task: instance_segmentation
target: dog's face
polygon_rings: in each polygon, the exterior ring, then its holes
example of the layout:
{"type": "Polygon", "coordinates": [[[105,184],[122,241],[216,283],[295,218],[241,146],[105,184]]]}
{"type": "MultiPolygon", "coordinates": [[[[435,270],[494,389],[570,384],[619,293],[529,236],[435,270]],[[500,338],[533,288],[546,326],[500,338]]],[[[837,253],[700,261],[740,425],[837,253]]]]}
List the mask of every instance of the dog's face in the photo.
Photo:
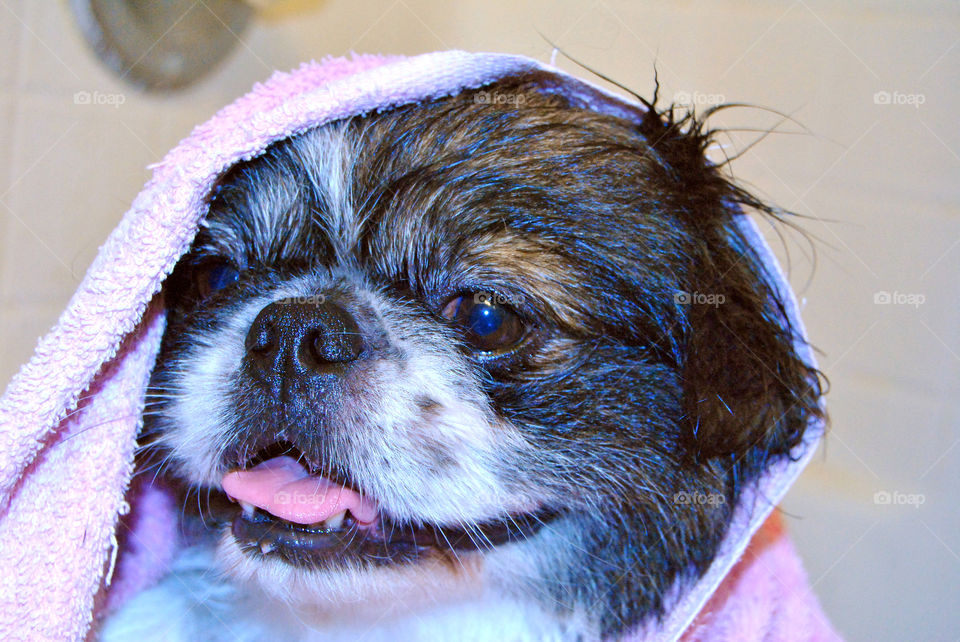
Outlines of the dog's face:
{"type": "Polygon", "coordinates": [[[166,285],[169,324],[154,376],[150,429],[171,473],[205,493],[225,490],[239,503],[222,528],[220,551],[234,572],[288,598],[322,603],[395,597],[419,586],[429,602],[479,584],[611,633],[659,611],[671,584],[698,576],[711,561],[741,486],[798,442],[820,394],[816,374],[798,359],[780,301],[736,225],[733,203],[759,204],[730,184],[702,157],[707,138],[693,121],[677,122],[652,110],[638,123],[590,111],[537,89],[537,77],[519,77],[482,90],[511,100],[482,100],[473,92],[326,126],[282,142],[222,177],[198,237],[166,285]]]}

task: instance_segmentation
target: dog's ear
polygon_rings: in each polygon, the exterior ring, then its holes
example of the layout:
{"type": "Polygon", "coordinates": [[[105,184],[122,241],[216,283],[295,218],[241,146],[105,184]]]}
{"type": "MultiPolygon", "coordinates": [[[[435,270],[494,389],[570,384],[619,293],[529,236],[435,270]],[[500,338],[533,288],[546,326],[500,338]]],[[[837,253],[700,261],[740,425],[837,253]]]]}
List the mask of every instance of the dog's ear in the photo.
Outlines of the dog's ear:
{"type": "Polygon", "coordinates": [[[781,295],[774,287],[760,260],[729,215],[728,223],[708,245],[693,270],[684,303],[688,305],[683,370],[683,405],[688,451],[699,461],[732,455],[735,462],[762,467],[771,456],[786,454],[799,443],[811,417],[821,415],[819,373],[801,360],[795,349],[796,334],[787,319],[781,295]]]}
{"type": "Polygon", "coordinates": [[[736,222],[744,207],[782,221],[785,214],[732,183],[719,167],[709,162],[705,153],[717,133],[705,127],[705,119],[726,106],[716,106],[700,117],[674,106],[658,111],[656,90],[637,129],[662,161],[683,202],[680,208],[692,239],[689,270],[678,303],[688,306],[684,313],[682,361],[684,432],[685,449],[697,462],[727,456],[735,466],[763,468],[771,457],[788,454],[800,441],[811,419],[822,417],[820,373],[801,360],[795,349],[796,333],[786,314],[782,294],[773,286],[774,280],[736,222]]]}

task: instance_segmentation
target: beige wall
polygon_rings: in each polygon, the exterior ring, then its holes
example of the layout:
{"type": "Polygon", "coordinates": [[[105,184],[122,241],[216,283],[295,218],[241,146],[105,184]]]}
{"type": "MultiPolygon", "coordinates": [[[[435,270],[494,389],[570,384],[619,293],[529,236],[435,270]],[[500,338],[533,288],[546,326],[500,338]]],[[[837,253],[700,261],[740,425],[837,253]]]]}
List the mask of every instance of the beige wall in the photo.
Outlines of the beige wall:
{"type": "MultiPolygon", "coordinates": [[[[717,98],[766,106],[790,114],[811,132],[770,136],[733,165],[737,176],[773,200],[806,216],[799,225],[815,238],[815,268],[807,245],[795,232],[785,231],[791,279],[805,299],[805,317],[833,388],[829,399],[834,428],[826,446],[783,506],[815,587],[832,619],[851,640],[956,639],[960,626],[960,511],[956,510],[960,459],[960,284],[960,126],[960,19],[956,2],[880,0],[862,3],[768,1],[660,2],[649,1],[551,2],[417,0],[297,2],[259,20],[226,64],[196,87],[172,97],[145,96],[123,85],[100,67],[78,37],[65,2],[0,0],[0,385],[8,379],[57,316],[96,251],[148,176],[145,168],[215,110],[276,69],[287,69],[306,59],[355,51],[413,53],[444,48],[510,51],[547,59],[551,49],[538,31],[587,64],[649,96],[655,63],[668,98],[685,91],[704,103],[717,98]],[[74,104],[78,90],[123,96],[121,106],[74,104]],[[885,291],[902,304],[874,302],[885,291]],[[877,91],[890,92],[892,105],[874,99],[877,91]]],[[[720,127],[771,127],[778,117],[758,109],[741,109],[719,114],[713,124],[720,127]]],[[[745,148],[757,134],[735,130],[722,138],[730,155],[745,148]]]]}

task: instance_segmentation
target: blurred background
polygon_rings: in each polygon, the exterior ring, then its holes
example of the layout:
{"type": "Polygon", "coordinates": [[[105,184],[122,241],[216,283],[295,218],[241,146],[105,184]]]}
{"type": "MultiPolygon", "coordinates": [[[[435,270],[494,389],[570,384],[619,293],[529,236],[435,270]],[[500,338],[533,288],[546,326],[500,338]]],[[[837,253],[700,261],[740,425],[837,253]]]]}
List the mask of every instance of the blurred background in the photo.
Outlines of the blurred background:
{"type": "MultiPolygon", "coordinates": [[[[149,176],[147,168],[198,124],[276,69],[287,70],[306,60],[356,52],[412,54],[449,48],[513,52],[549,61],[553,44],[582,63],[650,97],[656,67],[664,96],[701,112],[718,102],[741,102],[771,108],[793,120],[753,107],[717,113],[711,125],[728,130],[712,153],[717,159],[742,154],[731,166],[735,177],[769,199],[804,216],[796,221],[813,243],[795,231],[764,227],[802,301],[804,317],[832,388],[828,400],[833,427],[821,451],[782,506],[816,592],[837,628],[850,640],[960,640],[960,509],[960,270],[960,5],[954,0],[797,1],[475,0],[279,1],[241,10],[213,0],[151,3],[175,11],[133,43],[113,42],[108,66],[99,60],[81,32],[110,41],[88,22],[91,6],[122,3],[0,1],[0,236],[0,387],[28,359],[39,336],[53,324],[101,244],[149,176]],[[753,146],[764,130],[778,129],[753,146]]],[[[588,79],[591,74],[561,55],[556,64],[588,79]]]]}

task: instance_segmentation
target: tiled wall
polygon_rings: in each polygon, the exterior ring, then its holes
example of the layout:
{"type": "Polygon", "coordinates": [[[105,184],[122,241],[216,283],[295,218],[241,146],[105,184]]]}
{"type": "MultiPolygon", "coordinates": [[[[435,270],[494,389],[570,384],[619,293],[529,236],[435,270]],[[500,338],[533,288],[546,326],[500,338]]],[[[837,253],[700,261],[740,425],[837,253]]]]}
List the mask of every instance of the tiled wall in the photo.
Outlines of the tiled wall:
{"type": "MultiPolygon", "coordinates": [[[[95,61],[75,30],[66,2],[0,1],[0,378],[4,383],[30,354],[37,337],[53,323],[101,243],[148,176],[145,165],[158,159],[196,124],[274,69],[287,69],[306,59],[354,51],[414,53],[443,48],[510,51],[548,59],[551,40],[585,64],[649,95],[656,65],[667,98],[686,92],[702,108],[717,99],[766,106],[793,117],[772,134],[733,164],[735,175],[771,199],[807,217],[797,222],[813,239],[812,249],[798,233],[786,229],[785,245],[768,229],[781,257],[789,254],[791,279],[805,299],[805,317],[832,387],[829,404],[834,424],[825,448],[783,505],[816,590],[837,627],[852,640],[956,639],[960,632],[960,511],[956,510],[960,461],[960,129],[956,115],[960,82],[960,6],[949,1],[837,3],[824,0],[722,1],[706,2],[439,0],[281,2],[248,32],[230,60],[199,85],[171,97],[144,96],[115,79],[95,61]],[[76,92],[101,92],[119,106],[76,103],[76,92]]],[[[729,156],[743,150],[759,135],[742,128],[770,128],[781,119],[773,112],[744,108],[720,113],[713,124],[732,129],[722,140],[729,156]]]]}

